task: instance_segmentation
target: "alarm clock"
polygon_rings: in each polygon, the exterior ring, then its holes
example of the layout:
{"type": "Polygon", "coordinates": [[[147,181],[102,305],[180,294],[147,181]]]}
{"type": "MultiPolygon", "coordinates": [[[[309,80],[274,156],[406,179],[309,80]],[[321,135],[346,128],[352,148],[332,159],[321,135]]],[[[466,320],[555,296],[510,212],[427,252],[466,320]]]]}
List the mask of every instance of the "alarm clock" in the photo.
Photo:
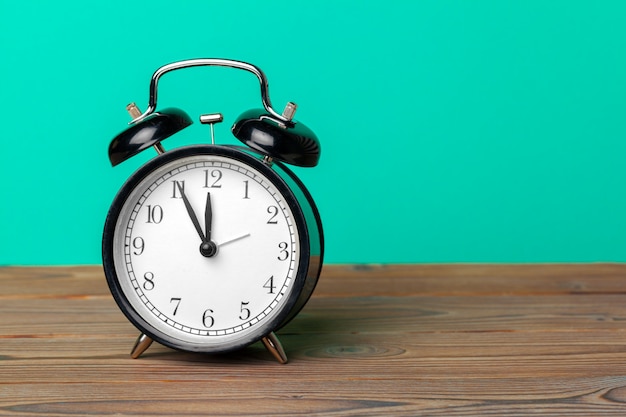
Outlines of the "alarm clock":
{"type": "Polygon", "coordinates": [[[321,218],[311,195],[287,165],[310,167],[317,165],[320,155],[320,142],[309,128],[293,119],[297,105],[288,103],[281,115],[271,107],[266,75],[257,66],[241,61],[208,58],[181,61],[163,66],[154,72],[150,84],[148,109],[143,113],[133,104],[126,107],[133,119],[129,127],[111,141],[108,154],[114,166],[151,147],[158,153],[129,177],[113,200],[104,225],[102,251],[104,273],[113,298],[126,317],[141,332],[130,354],[136,359],[155,341],[169,347],[185,351],[210,353],[227,352],[261,341],[280,363],[287,363],[287,357],[276,333],[303,308],[315,288],[322,266],[324,246],[321,218]],[[200,115],[199,121],[211,127],[211,142],[165,150],[163,140],[193,123],[188,114],[177,108],[157,109],[158,80],[167,72],[197,66],[219,66],[245,70],[256,75],[260,83],[263,108],[243,112],[232,126],[232,134],[243,143],[239,146],[215,144],[213,125],[224,120],[220,113],[200,115]]]}

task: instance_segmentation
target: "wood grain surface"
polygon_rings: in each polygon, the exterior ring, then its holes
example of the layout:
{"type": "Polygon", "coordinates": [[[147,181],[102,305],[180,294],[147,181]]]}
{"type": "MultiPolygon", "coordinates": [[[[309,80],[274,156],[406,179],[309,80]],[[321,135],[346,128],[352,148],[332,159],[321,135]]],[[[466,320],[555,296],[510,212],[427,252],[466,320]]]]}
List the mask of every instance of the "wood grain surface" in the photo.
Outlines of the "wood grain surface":
{"type": "Polygon", "coordinates": [[[313,298],[298,317],[278,333],[291,362],[280,366],[259,343],[228,355],[205,355],[177,352],[156,344],[135,361],[128,356],[138,332],[127,322],[111,298],[100,267],[0,268],[0,415],[15,416],[164,416],[391,416],[528,416],[626,416],[626,265],[606,264],[572,265],[460,265],[326,266],[313,298]]]}

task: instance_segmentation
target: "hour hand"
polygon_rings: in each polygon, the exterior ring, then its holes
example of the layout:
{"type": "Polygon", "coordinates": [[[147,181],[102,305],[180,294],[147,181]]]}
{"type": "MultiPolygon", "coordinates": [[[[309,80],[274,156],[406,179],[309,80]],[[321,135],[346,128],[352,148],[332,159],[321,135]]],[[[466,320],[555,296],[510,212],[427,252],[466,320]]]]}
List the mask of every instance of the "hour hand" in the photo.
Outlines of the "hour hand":
{"type": "Polygon", "coordinates": [[[197,217],[184,191],[184,187],[182,186],[180,182],[176,182],[178,188],[183,200],[185,207],[190,218],[202,242],[206,242],[205,236],[200,225],[197,217]]]}

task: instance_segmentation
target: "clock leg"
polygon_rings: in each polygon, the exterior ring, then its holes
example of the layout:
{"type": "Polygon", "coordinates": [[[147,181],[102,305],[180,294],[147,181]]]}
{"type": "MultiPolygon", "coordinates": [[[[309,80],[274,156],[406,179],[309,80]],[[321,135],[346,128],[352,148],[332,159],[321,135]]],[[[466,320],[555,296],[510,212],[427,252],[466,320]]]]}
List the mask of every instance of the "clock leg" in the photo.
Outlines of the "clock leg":
{"type": "Polygon", "coordinates": [[[288,363],[288,359],[282,346],[282,345],[277,337],[273,331],[270,334],[263,338],[262,337],[262,341],[267,350],[272,354],[279,363],[284,364],[288,363]]]}
{"type": "Polygon", "coordinates": [[[151,344],[152,344],[153,340],[144,334],[140,334],[131,352],[131,358],[136,359],[144,352],[148,349],[151,344]]]}

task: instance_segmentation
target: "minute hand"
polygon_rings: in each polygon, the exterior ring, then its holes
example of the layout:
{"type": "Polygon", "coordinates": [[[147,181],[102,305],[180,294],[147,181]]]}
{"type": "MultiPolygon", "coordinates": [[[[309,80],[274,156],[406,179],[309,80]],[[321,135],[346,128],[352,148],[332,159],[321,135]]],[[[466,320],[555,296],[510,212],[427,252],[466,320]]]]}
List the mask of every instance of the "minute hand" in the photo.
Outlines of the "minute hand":
{"type": "Polygon", "coordinates": [[[185,194],[184,189],[179,182],[176,182],[178,188],[180,192],[185,206],[189,216],[202,242],[206,241],[204,234],[198,220],[192,207],[186,195],[185,194]]]}
{"type": "Polygon", "coordinates": [[[211,241],[212,213],[211,201],[211,197],[209,192],[207,192],[207,196],[205,210],[205,237],[203,241],[203,242],[207,242],[211,241]]]}

